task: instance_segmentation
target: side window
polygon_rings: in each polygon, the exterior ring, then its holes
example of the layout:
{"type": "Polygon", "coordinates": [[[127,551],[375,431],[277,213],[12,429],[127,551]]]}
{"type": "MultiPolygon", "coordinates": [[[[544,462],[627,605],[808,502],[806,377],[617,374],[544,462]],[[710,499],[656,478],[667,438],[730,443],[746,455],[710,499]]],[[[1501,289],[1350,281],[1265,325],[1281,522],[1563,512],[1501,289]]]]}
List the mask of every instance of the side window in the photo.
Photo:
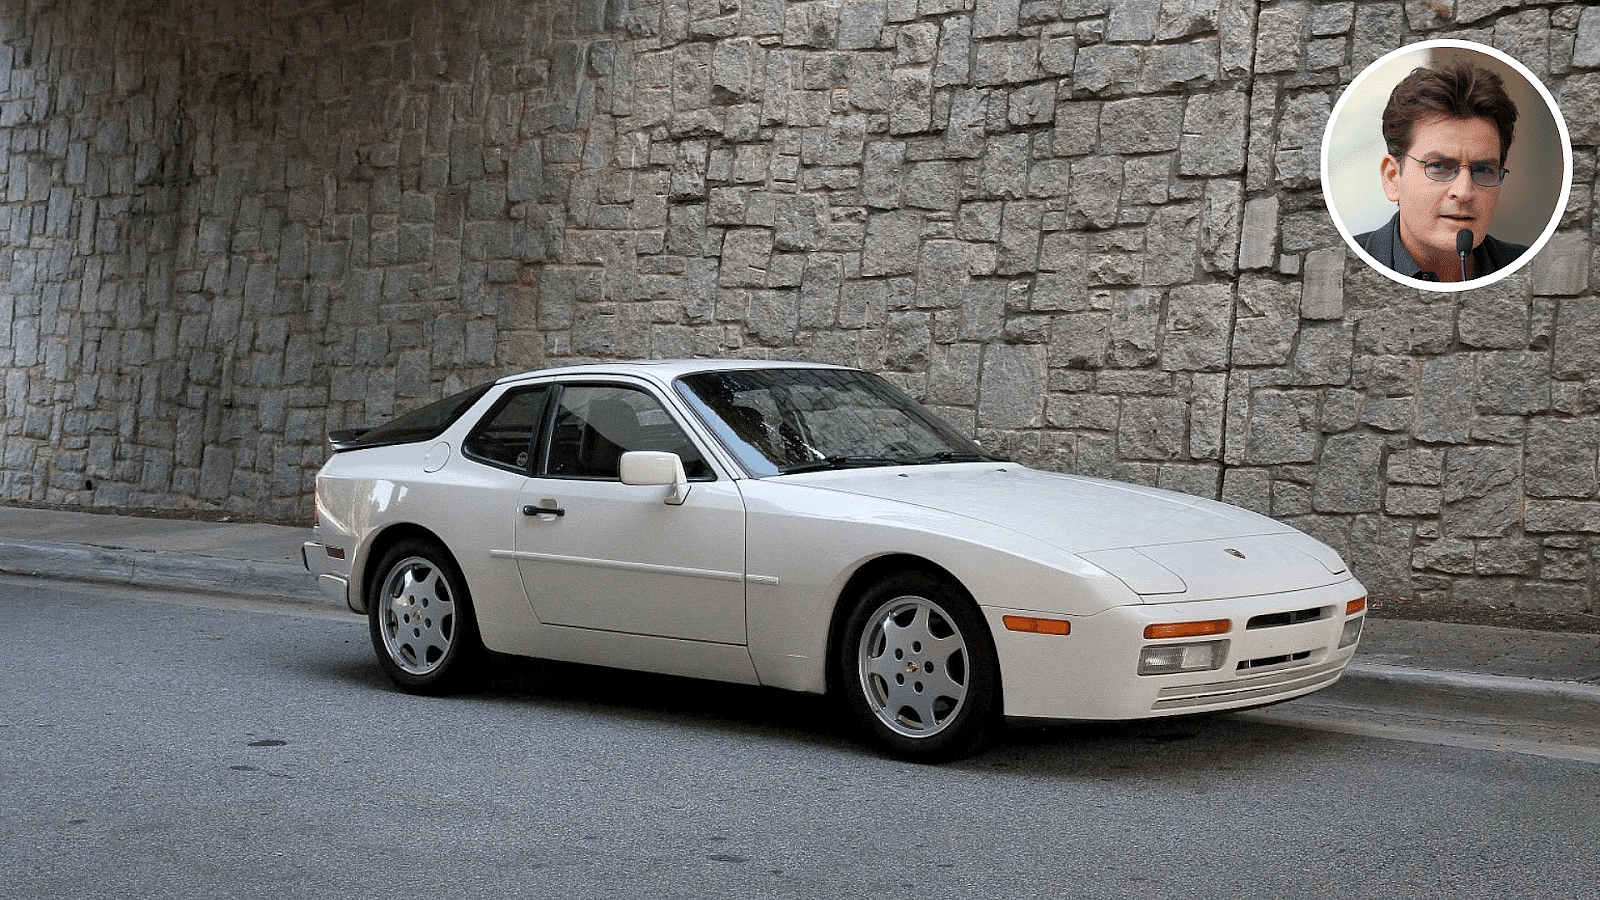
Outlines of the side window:
{"type": "Polygon", "coordinates": [[[542,386],[510,391],[468,435],[462,445],[462,452],[469,457],[485,463],[526,473],[530,471],[533,450],[549,393],[548,386],[542,386]]]}
{"type": "Polygon", "coordinates": [[[545,473],[551,476],[609,479],[618,479],[621,454],[636,450],[657,450],[677,453],[682,459],[688,478],[705,480],[712,472],[688,437],[655,398],[644,391],[619,385],[568,385],[561,392],[550,437],[545,473]]]}

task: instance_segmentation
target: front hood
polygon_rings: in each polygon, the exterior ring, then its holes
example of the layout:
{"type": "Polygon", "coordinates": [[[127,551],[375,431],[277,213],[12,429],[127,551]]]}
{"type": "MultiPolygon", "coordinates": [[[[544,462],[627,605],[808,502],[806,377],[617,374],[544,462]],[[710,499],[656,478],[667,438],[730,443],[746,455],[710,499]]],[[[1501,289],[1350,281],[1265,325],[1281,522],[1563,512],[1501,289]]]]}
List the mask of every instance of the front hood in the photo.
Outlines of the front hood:
{"type": "Polygon", "coordinates": [[[1288,526],[1239,508],[1153,488],[1091,478],[1042,472],[1019,465],[990,463],[843,470],[805,477],[812,487],[933,509],[1020,532],[1076,554],[1223,537],[1289,532],[1288,526]]]}
{"type": "Polygon", "coordinates": [[[1140,595],[1163,595],[1163,599],[1211,599],[1224,596],[1245,596],[1319,586],[1350,577],[1333,550],[1281,523],[1237,507],[1159,489],[1092,478],[1042,472],[1012,463],[966,464],[846,470],[795,477],[811,487],[935,510],[1022,534],[1078,556],[1114,574],[1140,595]]]}

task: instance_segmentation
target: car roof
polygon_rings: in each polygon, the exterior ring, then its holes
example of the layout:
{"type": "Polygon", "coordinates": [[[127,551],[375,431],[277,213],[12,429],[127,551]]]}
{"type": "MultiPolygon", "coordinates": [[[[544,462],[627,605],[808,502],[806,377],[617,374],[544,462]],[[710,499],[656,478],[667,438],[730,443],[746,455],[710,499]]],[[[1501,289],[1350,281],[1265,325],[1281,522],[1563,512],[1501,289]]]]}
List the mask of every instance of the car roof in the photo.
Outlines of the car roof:
{"type": "Polygon", "coordinates": [[[586,363],[529,371],[500,378],[497,383],[509,383],[528,379],[574,375],[627,375],[668,382],[685,375],[708,372],[806,368],[839,370],[847,367],[811,362],[738,359],[668,359],[653,360],[586,363]]]}

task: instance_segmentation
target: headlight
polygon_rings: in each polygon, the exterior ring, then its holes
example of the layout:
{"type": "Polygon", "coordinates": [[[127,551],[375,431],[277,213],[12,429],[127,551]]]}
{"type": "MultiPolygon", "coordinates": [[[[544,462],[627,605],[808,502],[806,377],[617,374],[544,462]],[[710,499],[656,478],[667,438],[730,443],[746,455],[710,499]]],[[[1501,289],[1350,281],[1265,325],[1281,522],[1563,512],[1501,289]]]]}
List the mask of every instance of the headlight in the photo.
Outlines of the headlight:
{"type": "Polygon", "coordinates": [[[1365,617],[1361,616],[1347,621],[1344,625],[1339,644],[1339,648],[1346,648],[1356,643],[1360,637],[1365,617]]]}
{"type": "Polygon", "coordinates": [[[1195,643],[1155,645],[1145,647],[1141,653],[1138,668],[1138,675],[1152,675],[1214,670],[1220,667],[1226,659],[1229,642],[1224,640],[1195,643]]]}

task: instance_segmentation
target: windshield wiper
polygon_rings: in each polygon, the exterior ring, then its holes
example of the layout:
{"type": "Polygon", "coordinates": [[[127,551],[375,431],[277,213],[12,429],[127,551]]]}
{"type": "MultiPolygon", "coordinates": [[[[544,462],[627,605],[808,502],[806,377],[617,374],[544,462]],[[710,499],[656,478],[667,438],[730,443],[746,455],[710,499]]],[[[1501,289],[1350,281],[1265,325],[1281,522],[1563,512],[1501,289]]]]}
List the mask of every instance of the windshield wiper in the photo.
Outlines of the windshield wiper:
{"type": "Polygon", "coordinates": [[[942,463],[961,462],[978,462],[994,460],[996,458],[977,452],[943,450],[936,453],[904,459],[905,464],[925,465],[942,463]]]}
{"type": "Polygon", "coordinates": [[[790,474],[839,469],[892,466],[904,464],[899,460],[877,456],[853,455],[839,455],[809,462],[782,467],[779,474],[790,474]]]}
{"type": "Polygon", "coordinates": [[[907,465],[928,465],[959,462],[1008,461],[1003,458],[978,452],[942,450],[936,453],[896,458],[866,455],[838,455],[823,459],[786,466],[780,469],[780,474],[793,474],[828,470],[907,465]]]}

